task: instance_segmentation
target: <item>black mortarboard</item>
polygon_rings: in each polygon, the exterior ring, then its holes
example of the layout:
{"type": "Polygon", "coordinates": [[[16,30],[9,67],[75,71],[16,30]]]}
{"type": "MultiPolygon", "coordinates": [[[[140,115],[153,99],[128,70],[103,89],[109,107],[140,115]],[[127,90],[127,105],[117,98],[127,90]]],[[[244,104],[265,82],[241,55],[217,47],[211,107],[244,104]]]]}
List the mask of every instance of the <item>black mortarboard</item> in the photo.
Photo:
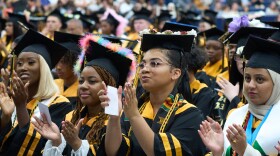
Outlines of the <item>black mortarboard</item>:
{"type": "Polygon", "coordinates": [[[108,20],[112,21],[112,22],[114,25],[116,29],[120,23],[113,15],[109,13],[106,20],[108,20]]]}
{"type": "Polygon", "coordinates": [[[246,65],[246,67],[257,68],[263,68],[272,70],[280,74],[280,68],[279,64],[280,60],[280,54],[279,50],[280,48],[280,44],[276,42],[271,41],[254,36],[249,36],[249,38],[243,50],[242,56],[246,56],[245,57],[248,61],[246,65]]]}
{"type": "Polygon", "coordinates": [[[210,29],[209,29],[205,31],[199,33],[198,35],[201,36],[206,37],[206,40],[218,40],[224,33],[225,32],[215,27],[210,29]]]}
{"type": "Polygon", "coordinates": [[[215,12],[217,11],[207,9],[207,10],[204,11],[204,18],[205,16],[210,18],[211,19],[216,19],[216,17],[218,13],[219,12],[215,12]]]}
{"type": "Polygon", "coordinates": [[[25,25],[27,27],[31,29],[34,29],[35,26],[31,23],[27,21],[25,16],[20,14],[10,13],[8,13],[9,17],[10,18],[6,21],[17,22],[18,22],[18,21],[25,25]]]}
{"type": "Polygon", "coordinates": [[[280,22],[272,21],[261,21],[264,23],[268,25],[276,28],[280,28],[280,22]]]}
{"type": "Polygon", "coordinates": [[[187,24],[191,25],[198,26],[200,20],[191,18],[187,18],[183,17],[177,22],[180,23],[187,24]]]}
{"type": "Polygon", "coordinates": [[[271,36],[273,33],[277,31],[277,29],[271,28],[267,28],[249,27],[243,27],[241,28],[229,37],[229,42],[232,43],[237,44],[237,47],[240,47],[245,45],[248,38],[250,34],[253,35],[258,36],[263,38],[267,38],[271,36]]]}
{"type": "Polygon", "coordinates": [[[189,19],[193,19],[197,18],[200,14],[199,12],[191,11],[193,10],[189,10],[186,12],[180,11],[181,17],[188,18],[189,19]]]}
{"type": "Polygon", "coordinates": [[[271,40],[276,41],[274,42],[279,42],[280,44],[280,30],[278,30],[272,34],[269,38],[271,40]]]}
{"type": "Polygon", "coordinates": [[[161,12],[159,16],[157,17],[158,21],[159,24],[161,21],[170,21],[172,16],[169,11],[170,10],[161,10],[161,12]]]}
{"type": "Polygon", "coordinates": [[[192,35],[173,35],[155,34],[143,34],[143,36],[141,44],[141,50],[145,52],[153,48],[158,48],[160,47],[168,49],[173,49],[186,52],[190,52],[193,44],[194,38],[194,36],[192,35]]]}
{"type": "Polygon", "coordinates": [[[172,32],[177,31],[191,31],[192,29],[197,30],[197,27],[195,26],[181,23],[173,22],[166,22],[162,29],[162,31],[169,30],[174,31],[172,32]]]}
{"type": "Polygon", "coordinates": [[[64,47],[56,42],[53,41],[41,34],[31,29],[29,29],[14,49],[15,55],[17,55],[17,56],[22,52],[32,52],[36,53],[40,55],[44,58],[51,69],[55,67],[55,66],[68,50],[68,49],[64,47]]]}
{"type": "Polygon", "coordinates": [[[95,24],[99,23],[99,19],[96,13],[92,13],[91,15],[81,15],[80,19],[83,23],[84,28],[92,28],[90,27],[97,25],[95,24]]]}
{"type": "Polygon", "coordinates": [[[151,21],[150,17],[152,13],[152,12],[145,8],[141,8],[141,10],[139,11],[134,11],[134,20],[144,19],[145,20],[151,23],[152,23],[152,19],[151,21]]]}
{"type": "Polygon", "coordinates": [[[68,49],[72,52],[77,53],[75,54],[79,54],[81,50],[79,46],[79,41],[82,36],[78,35],[71,34],[67,33],[59,32],[55,31],[54,34],[54,41],[55,41],[59,43],[68,49]]]}
{"type": "Polygon", "coordinates": [[[132,61],[116,52],[113,52],[109,49],[95,42],[91,41],[90,42],[90,46],[87,48],[86,53],[86,58],[87,62],[86,66],[98,66],[105,69],[107,71],[115,78],[118,87],[120,85],[123,87],[127,79],[128,74],[130,70],[130,68],[132,61]]]}
{"type": "Polygon", "coordinates": [[[62,24],[62,29],[66,28],[67,27],[66,24],[67,18],[59,11],[61,10],[56,9],[52,11],[48,16],[54,16],[59,18],[62,24]]]}

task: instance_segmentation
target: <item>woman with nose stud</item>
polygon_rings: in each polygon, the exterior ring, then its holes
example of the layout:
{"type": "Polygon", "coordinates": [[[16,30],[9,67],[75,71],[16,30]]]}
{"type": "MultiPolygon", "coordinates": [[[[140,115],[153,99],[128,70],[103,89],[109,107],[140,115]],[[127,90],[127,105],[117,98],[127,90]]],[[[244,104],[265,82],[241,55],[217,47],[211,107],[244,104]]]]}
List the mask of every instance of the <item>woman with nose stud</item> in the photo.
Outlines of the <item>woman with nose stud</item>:
{"type": "MultiPolygon", "coordinates": [[[[193,105],[186,100],[191,100],[190,89],[188,85],[187,75],[185,67],[184,53],[190,52],[194,39],[194,35],[182,35],[174,34],[169,31],[162,34],[143,34],[141,49],[143,50],[144,54],[142,62],[138,66],[140,70],[139,76],[142,87],[147,91],[137,100],[135,87],[128,83],[125,84],[123,101],[119,101],[119,106],[123,105],[123,114],[121,115],[122,108],[120,111],[120,116],[109,116],[107,128],[103,147],[107,155],[172,155],[184,155],[188,156],[193,155],[199,156],[205,154],[205,149],[198,135],[197,130],[203,118],[199,110],[193,105]]],[[[98,94],[104,108],[108,105],[109,98],[106,92],[106,86],[98,94]]],[[[154,33],[150,29],[148,33],[154,33]]]]}
{"type": "Polygon", "coordinates": [[[280,60],[280,54],[279,52],[280,44],[275,42],[252,36],[250,36],[243,50],[242,54],[248,61],[245,67],[244,74],[243,93],[248,103],[242,107],[238,108],[231,113],[228,117],[223,131],[218,123],[209,118],[201,124],[199,132],[200,136],[205,144],[212,152],[214,156],[224,155],[228,156],[235,155],[257,156],[266,155],[277,155],[278,153],[276,148],[280,139],[279,135],[280,125],[276,123],[279,118],[280,104],[279,106],[280,94],[279,86],[280,88],[280,69],[278,65],[280,60]]]}

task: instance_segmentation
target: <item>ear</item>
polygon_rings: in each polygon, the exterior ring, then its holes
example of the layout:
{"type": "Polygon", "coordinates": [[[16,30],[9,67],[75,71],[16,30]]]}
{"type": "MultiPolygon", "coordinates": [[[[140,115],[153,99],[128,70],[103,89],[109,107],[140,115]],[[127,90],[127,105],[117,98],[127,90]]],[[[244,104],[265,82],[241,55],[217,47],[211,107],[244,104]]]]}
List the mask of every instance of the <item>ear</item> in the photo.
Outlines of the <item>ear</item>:
{"type": "Polygon", "coordinates": [[[174,68],[173,70],[172,68],[172,72],[171,70],[172,74],[171,79],[173,80],[177,80],[181,75],[182,74],[180,69],[178,68],[174,68]]]}

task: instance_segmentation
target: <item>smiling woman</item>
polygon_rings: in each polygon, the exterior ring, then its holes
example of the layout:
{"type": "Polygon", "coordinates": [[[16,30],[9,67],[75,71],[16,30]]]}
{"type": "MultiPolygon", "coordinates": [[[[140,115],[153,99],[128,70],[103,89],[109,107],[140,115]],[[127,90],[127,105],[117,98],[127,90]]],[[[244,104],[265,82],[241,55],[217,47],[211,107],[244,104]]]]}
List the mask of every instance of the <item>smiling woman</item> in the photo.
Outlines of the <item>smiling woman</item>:
{"type": "MultiPolygon", "coordinates": [[[[144,34],[143,36],[141,48],[144,52],[143,61],[137,66],[141,69],[139,75],[141,84],[146,91],[139,100],[136,97],[136,89],[130,83],[126,83],[124,90],[124,101],[119,101],[119,105],[123,105],[123,114],[120,116],[110,116],[106,132],[104,145],[100,147],[103,147],[107,155],[170,155],[201,156],[205,154],[205,149],[199,137],[197,132],[199,125],[203,118],[200,112],[196,107],[184,99],[191,100],[191,97],[188,84],[188,78],[186,72],[184,54],[191,51],[194,35],[178,35],[182,33],[171,35],[169,30],[166,34],[144,34]]],[[[101,103],[104,107],[108,106],[108,96],[105,90],[99,92],[101,103]]]]}
{"type": "Polygon", "coordinates": [[[128,57],[133,56],[132,51],[111,43],[108,41],[98,36],[87,35],[87,36],[81,39],[82,47],[86,60],[81,57],[78,63],[84,64],[85,68],[81,69],[78,88],[78,95],[77,104],[75,110],[66,115],[66,120],[62,124],[61,135],[58,127],[53,124],[45,123],[38,119],[34,123],[35,127],[44,138],[48,139],[43,155],[96,155],[100,155],[99,145],[101,144],[101,139],[106,130],[106,126],[108,117],[104,112],[104,110],[101,106],[97,93],[107,85],[115,87],[119,86],[123,86],[129,74],[133,68],[131,65],[136,63],[128,57]],[[43,128],[39,127],[43,126],[43,128]]]}
{"type": "MultiPolygon", "coordinates": [[[[14,49],[15,53],[18,57],[16,67],[16,73],[13,74],[12,81],[11,96],[16,109],[17,110],[9,111],[5,109],[1,109],[1,125],[0,142],[2,145],[0,155],[40,155],[46,141],[41,136],[34,128],[34,127],[30,122],[32,116],[41,117],[38,106],[39,103],[43,104],[49,107],[51,118],[56,125],[60,126],[62,120],[67,113],[71,110],[71,106],[68,100],[64,97],[57,94],[58,90],[52,77],[51,70],[59,60],[67,51],[67,49],[36,32],[30,29],[23,37],[14,49]]],[[[6,93],[4,98],[10,98],[6,93]]],[[[1,101],[2,105],[6,105],[10,103],[4,103],[1,101]]],[[[6,108],[5,106],[0,108],[6,108]]]]}

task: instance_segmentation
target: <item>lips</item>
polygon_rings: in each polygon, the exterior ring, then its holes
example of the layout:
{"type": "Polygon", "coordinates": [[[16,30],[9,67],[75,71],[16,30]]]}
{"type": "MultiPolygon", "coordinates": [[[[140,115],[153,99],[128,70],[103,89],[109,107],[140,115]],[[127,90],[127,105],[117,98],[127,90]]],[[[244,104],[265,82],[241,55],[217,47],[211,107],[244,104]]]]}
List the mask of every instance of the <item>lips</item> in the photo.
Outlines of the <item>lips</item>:
{"type": "Polygon", "coordinates": [[[22,80],[25,79],[27,79],[31,76],[27,73],[22,73],[19,75],[22,80]]]}
{"type": "Polygon", "coordinates": [[[248,95],[251,97],[253,97],[257,94],[254,92],[249,92],[248,95]]]}
{"type": "Polygon", "coordinates": [[[80,93],[80,98],[86,98],[90,96],[90,94],[88,93],[80,93]]]}
{"type": "Polygon", "coordinates": [[[142,76],[141,79],[142,82],[145,82],[149,79],[151,78],[147,76],[142,76]]]}

